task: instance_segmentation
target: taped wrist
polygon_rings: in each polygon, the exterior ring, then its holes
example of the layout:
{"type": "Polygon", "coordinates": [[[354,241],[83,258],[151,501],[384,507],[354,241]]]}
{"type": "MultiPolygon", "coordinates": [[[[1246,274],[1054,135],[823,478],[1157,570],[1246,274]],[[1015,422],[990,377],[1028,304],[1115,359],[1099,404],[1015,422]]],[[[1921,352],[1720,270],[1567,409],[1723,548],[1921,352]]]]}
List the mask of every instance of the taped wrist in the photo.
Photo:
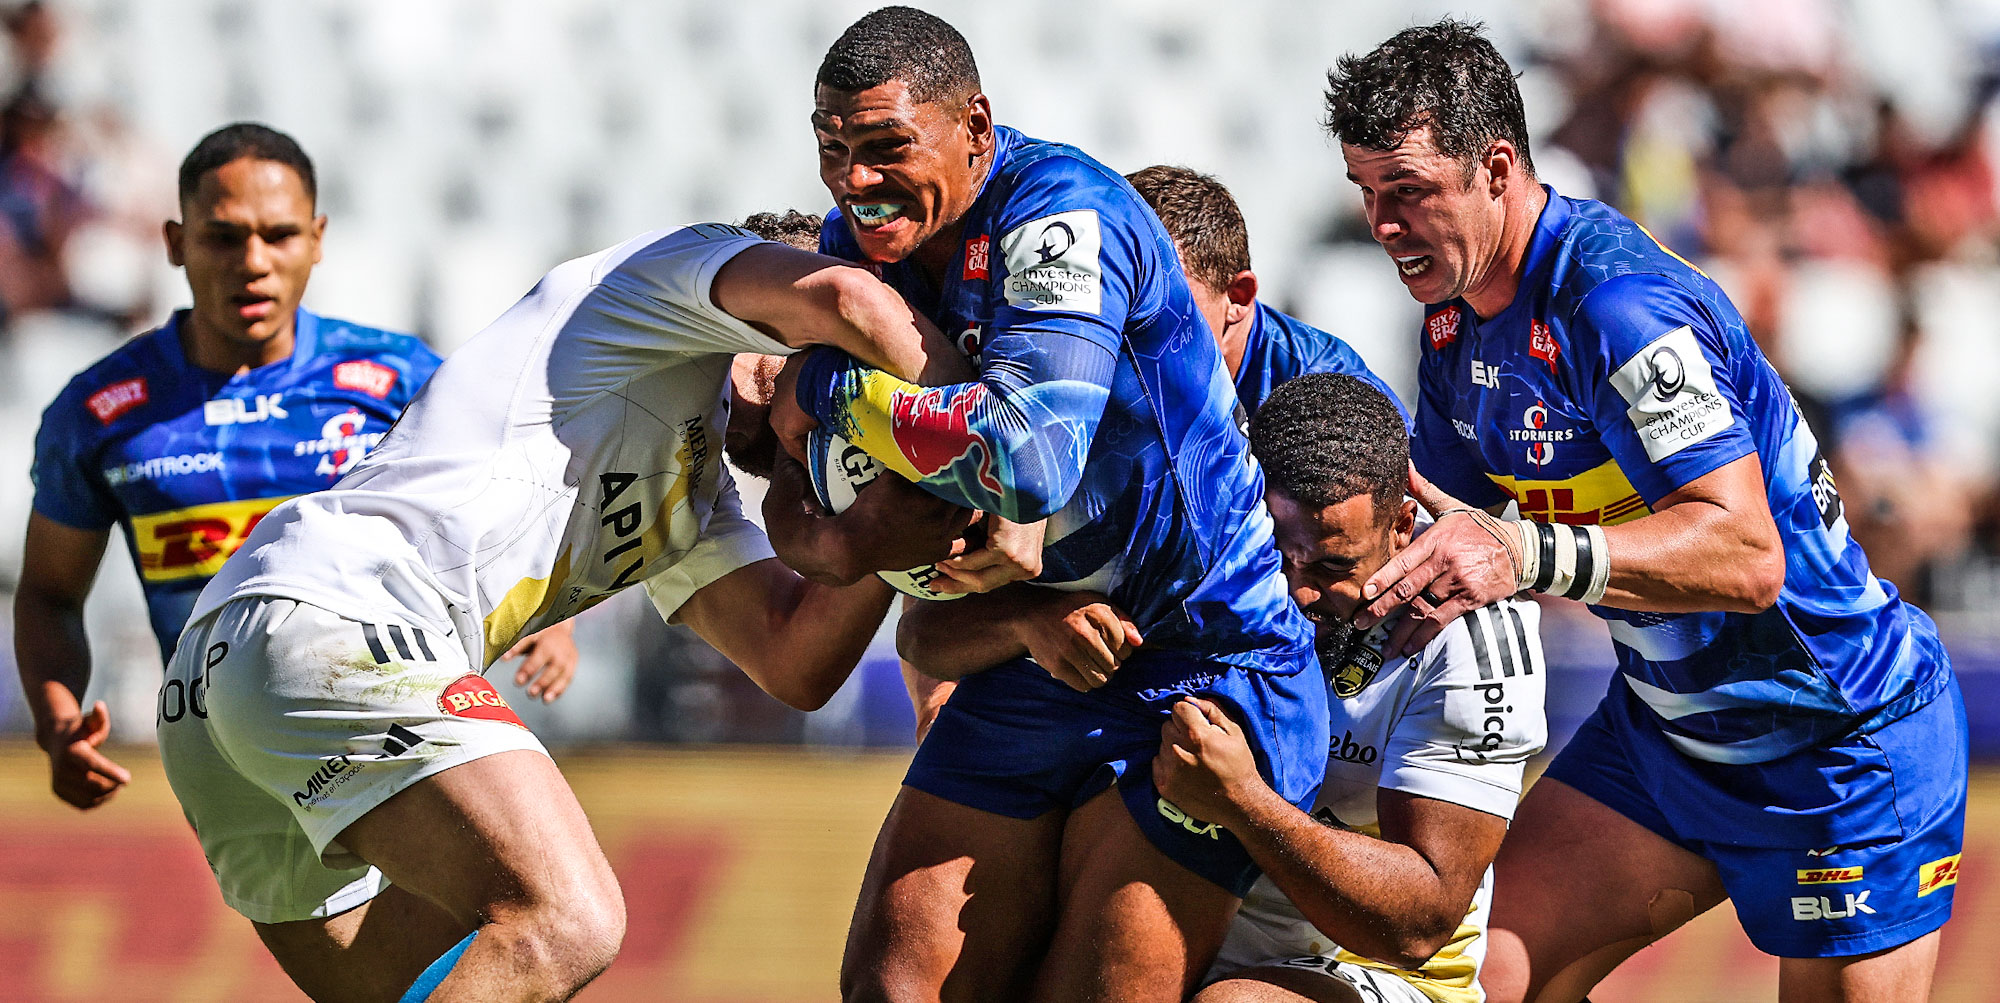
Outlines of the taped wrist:
{"type": "Polygon", "coordinates": [[[1519,588],[1591,603],[1599,603],[1608,587],[1610,564],[1606,538],[1602,527],[1561,525],[1523,520],[1514,524],[1520,534],[1523,557],[1519,588]]]}

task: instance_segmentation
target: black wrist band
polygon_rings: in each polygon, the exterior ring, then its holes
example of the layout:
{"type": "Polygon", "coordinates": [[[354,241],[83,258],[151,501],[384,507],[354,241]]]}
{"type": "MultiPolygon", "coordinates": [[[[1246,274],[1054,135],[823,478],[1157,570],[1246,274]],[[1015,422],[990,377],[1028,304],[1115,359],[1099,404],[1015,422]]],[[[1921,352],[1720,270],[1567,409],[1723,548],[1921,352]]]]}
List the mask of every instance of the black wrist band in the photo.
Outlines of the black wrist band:
{"type": "Polygon", "coordinates": [[[1548,523],[1536,522],[1534,524],[1539,540],[1540,561],[1537,576],[1531,587],[1536,592],[1546,591],[1553,582],[1556,572],[1554,526],[1548,523]]]}
{"type": "Polygon", "coordinates": [[[1590,535],[1585,528],[1578,526],[1564,527],[1574,534],[1576,550],[1576,574],[1571,586],[1561,597],[1572,599],[1581,599],[1589,590],[1593,579],[1594,567],[1597,556],[1593,552],[1590,535]]]}

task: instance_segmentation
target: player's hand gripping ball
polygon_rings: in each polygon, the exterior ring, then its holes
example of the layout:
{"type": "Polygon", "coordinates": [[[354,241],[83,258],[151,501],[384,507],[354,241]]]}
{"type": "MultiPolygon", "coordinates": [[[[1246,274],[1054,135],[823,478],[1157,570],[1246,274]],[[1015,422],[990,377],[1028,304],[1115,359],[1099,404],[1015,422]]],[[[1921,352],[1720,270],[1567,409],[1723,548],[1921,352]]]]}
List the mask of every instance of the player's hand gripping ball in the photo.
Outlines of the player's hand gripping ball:
{"type": "MultiPolygon", "coordinates": [[[[821,507],[829,514],[838,514],[852,504],[858,491],[887,470],[859,447],[823,428],[815,428],[808,437],[808,456],[805,464],[814,493],[821,507]]],[[[899,591],[925,600],[943,601],[962,598],[964,594],[935,591],[930,584],[946,577],[933,566],[928,565],[904,571],[880,571],[877,576],[899,591]]]]}

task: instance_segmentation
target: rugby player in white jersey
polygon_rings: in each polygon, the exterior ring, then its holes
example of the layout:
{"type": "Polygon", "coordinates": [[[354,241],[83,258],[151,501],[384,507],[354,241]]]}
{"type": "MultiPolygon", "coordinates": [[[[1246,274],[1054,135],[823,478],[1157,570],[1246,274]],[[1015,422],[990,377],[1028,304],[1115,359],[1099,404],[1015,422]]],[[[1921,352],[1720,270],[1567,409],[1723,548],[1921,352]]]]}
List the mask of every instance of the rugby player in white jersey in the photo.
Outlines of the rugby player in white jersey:
{"type": "Polygon", "coordinates": [[[965,360],[865,269],[768,241],[735,226],[705,224],[653,232],[554,268],[529,294],[446,361],[377,450],[333,488],[274,508],[200,598],[170,668],[198,709],[159,731],[167,772],[229,904],[247,917],[294,981],[316,1000],[566,1000],[611,963],[623,935],[624,908],[616,880],[562,774],[481,673],[517,640],[641,582],[664,617],[688,624],[776,697],[803,709],[824,703],[854,667],[893,593],[864,569],[914,566],[943,558],[971,516],[890,477],[862,492],[847,518],[811,517],[802,470],[769,445],[745,450],[777,462],[766,515],[792,548],[822,555],[821,575],[859,583],[846,588],[808,582],[777,561],[766,535],[742,515],[722,445],[751,445],[764,413],[753,374],[805,344],[830,344],[913,379],[959,377],[965,360]]]}
{"type": "Polygon", "coordinates": [[[1326,779],[1312,815],[1299,811],[1263,784],[1237,723],[1212,702],[1190,700],[1177,706],[1154,767],[1164,796],[1186,815],[1224,826],[1246,845],[1265,873],[1246,897],[1197,1003],[1476,1003],[1483,998],[1476,976],[1485,953],[1494,859],[1521,794],[1524,762],[1545,745],[1545,670],[1533,601],[1506,599],[1467,614],[1412,656],[1383,659],[1393,621],[1359,633],[1350,626],[1367,580],[1412,538],[1417,503],[1403,497],[1409,453],[1401,413],[1379,390],[1349,375],[1310,374],[1281,385],[1251,420],[1252,449],[1267,473],[1267,493],[1295,600],[1319,622],[1322,663],[1328,672],[1332,733],[1326,779]]]}

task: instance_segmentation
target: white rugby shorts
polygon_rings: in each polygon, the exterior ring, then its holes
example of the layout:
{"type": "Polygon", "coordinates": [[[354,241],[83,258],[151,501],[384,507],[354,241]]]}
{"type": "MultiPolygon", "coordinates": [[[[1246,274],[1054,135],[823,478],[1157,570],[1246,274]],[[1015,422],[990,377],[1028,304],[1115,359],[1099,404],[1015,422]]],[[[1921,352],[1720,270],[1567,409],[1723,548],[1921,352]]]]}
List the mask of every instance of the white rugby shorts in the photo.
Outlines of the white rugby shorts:
{"type": "Polygon", "coordinates": [[[372,899],[387,883],[382,875],[336,842],[344,829],[397,792],[451,767],[508,750],[547,751],[469,661],[457,639],[406,623],[354,621],[309,604],[267,595],[235,598],[185,630],[163,682],[157,727],[167,777],[202,845],[227,904],[255,922],[272,923],[332,916],[372,899]]]}

